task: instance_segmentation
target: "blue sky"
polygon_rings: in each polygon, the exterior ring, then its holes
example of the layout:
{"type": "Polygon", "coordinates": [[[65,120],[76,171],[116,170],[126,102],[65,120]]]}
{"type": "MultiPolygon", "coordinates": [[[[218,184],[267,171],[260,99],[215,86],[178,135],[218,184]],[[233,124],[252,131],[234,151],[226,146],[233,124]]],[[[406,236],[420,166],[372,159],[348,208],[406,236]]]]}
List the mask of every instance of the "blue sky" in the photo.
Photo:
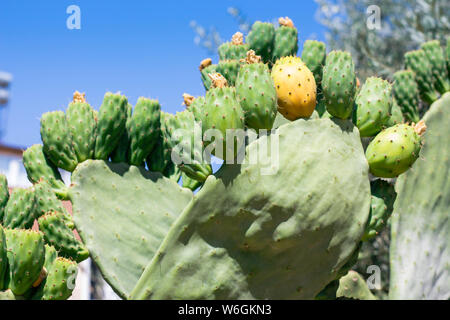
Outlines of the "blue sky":
{"type": "Polygon", "coordinates": [[[214,25],[224,39],[229,39],[239,26],[227,12],[228,7],[237,7],[252,21],[268,21],[281,16],[289,16],[299,30],[300,42],[314,34],[316,39],[323,40],[325,30],[313,17],[318,6],[312,1],[109,1],[92,0],[78,1],[42,1],[2,0],[0,4],[0,70],[13,73],[13,81],[10,90],[11,98],[7,113],[1,113],[7,116],[6,133],[1,141],[5,144],[24,147],[40,142],[39,120],[42,113],[54,110],[65,110],[75,90],[86,92],[87,100],[95,109],[99,108],[105,91],[122,91],[133,105],[139,96],[159,99],[164,111],[174,112],[183,110],[181,95],[185,92],[195,95],[204,95],[197,65],[201,60],[209,56],[204,49],[194,44],[194,33],[188,24],[193,20],[206,27],[214,25]],[[78,5],[81,10],[81,30],[69,30],[66,26],[67,15],[66,8],[70,5],[78,5]]]}

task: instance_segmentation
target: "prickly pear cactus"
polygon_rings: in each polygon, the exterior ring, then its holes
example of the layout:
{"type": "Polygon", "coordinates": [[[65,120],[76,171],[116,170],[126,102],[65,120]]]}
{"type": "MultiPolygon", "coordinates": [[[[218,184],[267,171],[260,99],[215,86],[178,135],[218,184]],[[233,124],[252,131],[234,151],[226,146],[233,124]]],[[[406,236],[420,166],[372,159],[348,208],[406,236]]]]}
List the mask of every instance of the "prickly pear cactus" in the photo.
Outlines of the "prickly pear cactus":
{"type": "Polygon", "coordinates": [[[278,100],[278,111],[289,120],[295,120],[299,118],[309,118],[313,112],[316,105],[316,85],[314,77],[312,73],[299,57],[285,57],[278,60],[272,69],[272,76],[276,88],[278,100]]]}
{"type": "Polygon", "coordinates": [[[415,76],[413,71],[409,70],[403,70],[401,71],[397,71],[394,75],[393,93],[396,101],[400,107],[407,121],[413,122],[417,123],[420,120],[418,108],[419,104],[419,93],[417,84],[415,80],[415,76]]]}
{"type": "Polygon", "coordinates": [[[36,215],[36,198],[34,186],[26,189],[20,188],[15,188],[12,192],[10,196],[9,200],[5,208],[3,220],[3,226],[10,228],[22,228],[27,229],[31,228],[35,219],[36,215]]]}
{"type": "Polygon", "coordinates": [[[442,49],[438,40],[434,40],[423,43],[420,48],[425,52],[428,61],[429,61],[434,82],[434,86],[437,91],[441,94],[450,91],[450,84],[446,67],[446,60],[442,49]]]}
{"type": "Polygon", "coordinates": [[[43,114],[40,121],[41,125],[41,138],[43,142],[43,148],[44,152],[56,166],[70,172],[74,170],[78,162],[77,157],[73,148],[72,140],[65,114],[63,111],[55,111],[53,112],[48,112],[43,114]]]}
{"type": "Polygon", "coordinates": [[[432,69],[431,65],[425,54],[424,50],[414,50],[406,53],[404,57],[405,59],[405,68],[412,70],[415,74],[415,78],[417,82],[419,90],[420,95],[422,100],[430,104],[437,100],[438,95],[434,88],[434,83],[432,69]]]}
{"type": "Polygon", "coordinates": [[[280,25],[275,31],[274,43],[273,45],[272,62],[275,63],[279,59],[283,57],[290,56],[296,56],[298,49],[298,32],[291,19],[287,17],[281,17],[278,21],[280,25]]]}
{"type": "Polygon", "coordinates": [[[355,102],[356,102],[355,110],[353,114],[354,122],[358,128],[362,137],[368,137],[373,136],[382,130],[387,124],[391,114],[393,101],[391,91],[391,86],[387,81],[374,77],[369,77],[366,81],[357,95],[355,102]]]}
{"type": "Polygon", "coordinates": [[[218,51],[219,56],[220,60],[236,60],[245,59],[246,53],[249,49],[249,44],[244,44],[244,40],[242,32],[236,32],[232,37],[231,42],[226,42],[219,46],[218,51]]]}
{"type": "Polygon", "coordinates": [[[36,231],[21,229],[5,229],[6,242],[7,244],[10,278],[10,282],[9,286],[12,292],[16,295],[23,295],[28,291],[38,278],[41,272],[44,262],[45,254],[43,237],[41,233],[36,231]]]}
{"type": "Polygon", "coordinates": [[[67,197],[67,189],[62,179],[57,167],[55,166],[43,152],[43,146],[39,144],[35,144],[24,151],[23,156],[23,162],[25,169],[27,173],[28,180],[33,184],[38,183],[42,180],[46,180],[50,185],[54,191],[57,195],[64,199],[67,197]]]}
{"type": "Polygon", "coordinates": [[[257,164],[229,165],[207,179],[204,185],[173,225],[131,294],[131,299],[232,299],[243,298],[272,299],[291,299],[312,298],[337,275],[338,271],[349,259],[359,242],[369,215],[370,195],[367,173],[368,168],[356,128],[348,121],[319,119],[307,121],[300,120],[281,126],[274,134],[260,138],[246,147],[249,154],[261,147],[263,155],[270,154],[271,145],[278,143],[280,153],[273,151],[268,165],[257,164]],[[278,171],[271,173],[271,162],[278,165],[278,171]],[[310,150],[306,153],[300,153],[296,150],[310,150]],[[247,188],[250,180],[253,188],[247,188]]]}
{"type": "Polygon", "coordinates": [[[127,130],[129,139],[129,148],[128,156],[130,164],[138,166],[143,164],[146,158],[152,152],[160,130],[160,113],[161,107],[158,101],[141,97],[140,97],[135,106],[131,117],[127,126],[127,130]]]}
{"type": "Polygon", "coordinates": [[[247,127],[257,130],[264,129],[269,130],[271,129],[277,113],[277,95],[274,83],[267,65],[260,62],[260,56],[255,56],[254,51],[249,51],[247,54],[246,62],[241,68],[236,83],[236,91],[237,97],[244,112],[245,118],[245,123],[247,127]]]}
{"type": "Polygon", "coordinates": [[[210,89],[212,83],[210,78],[209,78],[208,74],[213,74],[217,72],[218,65],[216,64],[212,64],[212,60],[209,58],[202,60],[199,67],[200,72],[202,81],[203,84],[205,89],[208,90],[210,89]]]}
{"type": "Polygon", "coordinates": [[[354,271],[349,271],[348,274],[343,277],[339,280],[339,286],[336,293],[337,298],[347,299],[366,300],[376,300],[376,297],[372,294],[365,281],[360,274],[354,271]]]}
{"type": "Polygon", "coordinates": [[[123,163],[115,164],[97,160],[87,160],[78,166],[73,174],[70,195],[73,205],[74,220],[79,234],[105,279],[120,296],[124,298],[128,297],[143,271],[156,251],[174,221],[192,198],[192,192],[179,186],[174,182],[157,173],[149,172],[141,167],[129,166],[123,163]]]}
{"type": "Polygon", "coordinates": [[[85,95],[76,91],[74,94],[73,102],[70,103],[66,111],[66,117],[72,141],[73,149],[77,157],[77,161],[80,162],[93,158],[95,149],[96,127],[96,123],[93,110],[89,104],[85,101],[85,95]]]}
{"type": "Polygon", "coordinates": [[[5,175],[1,174],[0,175],[0,224],[3,220],[5,209],[5,208],[9,199],[9,191],[7,179],[5,175]]]}
{"type": "Polygon", "coordinates": [[[366,153],[371,173],[376,176],[386,178],[394,178],[408,170],[414,163],[417,159],[423,142],[421,137],[426,129],[425,122],[421,121],[415,126],[405,124],[401,124],[390,127],[377,134],[367,148],[366,153]]]}
{"type": "Polygon", "coordinates": [[[271,62],[274,43],[275,33],[275,29],[273,24],[265,22],[256,21],[253,25],[246,39],[249,45],[250,49],[255,51],[256,55],[261,56],[264,63],[268,63],[271,62]]]}
{"type": "Polygon", "coordinates": [[[313,74],[315,79],[316,85],[318,86],[321,84],[323,68],[326,60],[326,46],[324,42],[313,40],[306,40],[304,43],[301,58],[302,60],[313,74]]]}
{"type": "Polygon", "coordinates": [[[219,73],[224,76],[230,86],[234,86],[235,85],[237,76],[239,72],[241,66],[241,62],[238,60],[223,60],[218,63],[216,69],[217,73],[219,73]]]}
{"type": "Polygon", "coordinates": [[[95,147],[95,159],[99,159],[106,160],[117,146],[123,133],[126,129],[128,99],[124,95],[109,93],[106,93],[98,114],[97,129],[97,135],[95,147]]]}
{"type": "Polygon", "coordinates": [[[326,109],[330,115],[342,119],[346,119],[350,117],[352,112],[356,90],[356,76],[353,61],[349,52],[333,51],[327,55],[326,62],[323,70],[322,81],[322,87],[326,109]]]}
{"type": "Polygon", "coordinates": [[[394,205],[391,230],[390,269],[391,270],[389,295],[391,299],[439,299],[446,300],[450,298],[450,242],[448,234],[450,227],[449,209],[450,205],[450,187],[448,178],[450,174],[449,139],[450,118],[448,114],[450,106],[450,93],[445,93],[443,97],[434,103],[423,118],[427,125],[427,130],[424,136],[425,143],[421,151],[421,156],[408,172],[399,177],[396,184],[397,198],[394,205]]]}

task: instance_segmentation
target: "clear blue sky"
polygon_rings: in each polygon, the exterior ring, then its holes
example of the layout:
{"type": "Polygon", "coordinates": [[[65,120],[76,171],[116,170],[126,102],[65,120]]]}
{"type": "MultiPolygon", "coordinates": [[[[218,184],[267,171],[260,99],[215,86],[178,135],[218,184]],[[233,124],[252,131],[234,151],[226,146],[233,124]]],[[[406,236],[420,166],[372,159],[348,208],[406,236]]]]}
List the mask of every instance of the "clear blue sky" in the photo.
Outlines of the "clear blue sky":
{"type": "Polygon", "coordinates": [[[42,113],[54,110],[65,110],[75,90],[86,92],[87,101],[97,110],[106,91],[122,91],[133,105],[140,95],[159,99],[164,111],[174,112],[183,110],[181,95],[185,92],[195,95],[204,95],[204,90],[199,76],[198,63],[208,56],[207,52],[193,43],[194,33],[188,23],[193,20],[206,27],[214,25],[224,38],[228,39],[239,28],[226,9],[231,6],[241,9],[251,21],[268,21],[281,16],[290,16],[299,30],[301,43],[313,33],[322,41],[324,29],[313,17],[318,6],[311,0],[275,1],[104,1],[97,0],[45,1],[3,0],[0,3],[0,70],[12,73],[14,78],[10,91],[11,97],[7,119],[6,133],[1,142],[11,145],[27,147],[35,143],[40,143],[39,120],[42,113]],[[69,30],[66,26],[66,8],[73,3],[81,8],[81,30],[69,30]]]}

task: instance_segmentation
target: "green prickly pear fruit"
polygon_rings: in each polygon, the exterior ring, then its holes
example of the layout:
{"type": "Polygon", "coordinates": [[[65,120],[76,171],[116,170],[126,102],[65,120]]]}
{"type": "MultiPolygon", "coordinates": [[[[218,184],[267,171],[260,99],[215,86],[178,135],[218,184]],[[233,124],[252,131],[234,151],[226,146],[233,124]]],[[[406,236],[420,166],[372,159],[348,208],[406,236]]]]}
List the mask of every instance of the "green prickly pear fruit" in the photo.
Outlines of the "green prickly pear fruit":
{"type": "Polygon", "coordinates": [[[420,120],[418,108],[419,104],[419,92],[417,84],[415,80],[415,75],[413,71],[409,70],[402,70],[394,73],[393,78],[394,78],[393,89],[394,96],[406,119],[408,121],[417,123],[420,120]]]}
{"type": "Polygon", "coordinates": [[[218,65],[212,64],[212,59],[208,58],[201,61],[199,68],[201,74],[201,78],[204,86],[207,91],[210,89],[211,85],[211,80],[208,75],[208,74],[217,72],[218,65]]]}
{"type": "Polygon", "coordinates": [[[445,92],[450,91],[450,83],[448,78],[448,74],[446,66],[446,59],[443,51],[438,40],[435,40],[426,42],[421,45],[421,49],[425,52],[427,59],[430,63],[432,75],[434,80],[434,87],[440,94],[444,94],[445,92]]]}
{"type": "Polygon", "coordinates": [[[159,134],[157,138],[156,144],[151,154],[147,157],[146,162],[148,167],[150,171],[160,172],[164,175],[165,170],[171,162],[170,132],[168,126],[168,118],[174,117],[172,114],[161,111],[160,118],[160,130],[159,134]]]}
{"type": "Polygon", "coordinates": [[[236,60],[245,59],[246,53],[249,49],[249,45],[244,43],[243,34],[240,32],[236,32],[232,37],[231,42],[227,42],[220,45],[218,49],[219,57],[220,60],[236,60]]]}
{"type": "Polygon", "coordinates": [[[25,150],[23,154],[23,163],[26,170],[29,181],[33,183],[33,184],[37,183],[42,179],[46,180],[50,185],[56,194],[63,199],[67,199],[67,188],[63,181],[59,172],[57,168],[48,158],[44,153],[43,146],[39,144],[35,144],[25,150]]]}
{"type": "Polygon", "coordinates": [[[15,188],[12,192],[9,200],[5,208],[5,211],[3,219],[3,226],[10,228],[21,228],[28,229],[32,227],[36,214],[37,210],[35,193],[34,186],[26,189],[20,188],[15,188]]]}
{"type": "Polygon", "coordinates": [[[394,98],[393,101],[390,118],[389,119],[386,124],[388,126],[386,127],[391,127],[397,124],[403,123],[404,121],[403,113],[402,112],[400,107],[394,98]]]}
{"type": "Polygon", "coordinates": [[[217,73],[209,75],[213,83],[212,88],[207,93],[205,98],[206,102],[201,117],[204,146],[207,148],[207,153],[213,154],[217,157],[226,160],[233,161],[244,142],[244,137],[239,136],[240,130],[244,130],[244,113],[237,99],[235,88],[227,86],[227,82],[224,77],[217,73]],[[227,130],[229,135],[227,138],[227,130]]]}
{"type": "Polygon", "coordinates": [[[129,125],[130,127],[130,122],[132,115],[132,109],[133,109],[132,105],[128,103],[127,106],[127,114],[126,129],[122,134],[119,140],[119,142],[117,146],[113,151],[111,155],[110,154],[111,161],[116,163],[121,162],[127,163],[129,158],[128,156],[128,152],[130,147],[130,141],[128,131],[129,125]]]}
{"type": "Polygon", "coordinates": [[[170,142],[171,154],[171,159],[179,166],[180,170],[193,179],[203,182],[212,172],[211,166],[203,160],[201,133],[201,127],[199,123],[195,121],[193,114],[186,110],[185,111],[176,113],[174,117],[170,118],[168,122],[169,129],[171,136],[170,142]]]}
{"type": "Polygon", "coordinates": [[[235,86],[237,76],[239,72],[241,66],[241,62],[238,60],[223,60],[218,63],[218,64],[216,68],[216,72],[219,73],[224,76],[230,86],[235,86]]]}
{"type": "Polygon", "coordinates": [[[48,271],[56,258],[57,258],[58,254],[58,253],[54,246],[53,246],[46,244],[45,245],[45,255],[44,266],[47,270],[48,271]]]}
{"type": "Polygon", "coordinates": [[[326,58],[326,46],[324,42],[313,40],[307,40],[304,42],[303,49],[301,59],[305,63],[309,70],[313,73],[317,86],[320,87],[321,82],[322,78],[323,68],[326,58]]]}
{"type": "Polygon", "coordinates": [[[40,182],[34,185],[36,201],[36,210],[35,219],[37,219],[43,215],[49,212],[56,211],[61,213],[67,226],[72,229],[74,228],[74,224],[71,216],[63,205],[61,201],[57,199],[55,195],[52,191],[50,186],[45,180],[41,180],[40,182]]]}
{"type": "Polygon", "coordinates": [[[342,119],[346,119],[350,117],[353,109],[355,93],[356,91],[356,78],[353,61],[350,53],[341,51],[332,51],[327,56],[325,65],[323,70],[322,83],[322,88],[325,101],[325,105],[328,113],[335,117],[342,119]]]}
{"type": "Polygon", "coordinates": [[[251,50],[247,54],[246,64],[241,67],[236,83],[236,94],[245,115],[245,123],[248,127],[256,130],[257,132],[261,129],[271,130],[277,113],[277,94],[271,74],[267,65],[260,62],[261,58],[255,55],[255,51],[251,50]]]}
{"type": "Polygon", "coordinates": [[[414,126],[406,124],[399,124],[381,131],[372,141],[367,148],[366,155],[369,164],[370,172],[375,176],[387,178],[392,178],[396,177],[409,169],[419,156],[421,145],[421,137],[426,129],[425,122],[421,121],[414,126]]]}
{"type": "Polygon", "coordinates": [[[65,300],[69,298],[72,294],[74,287],[74,283],[78,271],[77,267],[77,263],[71,260],[61,257],[57,257],[52,263],[48,270],[48,274],[45,280],[42,284],[42,288],[36,295],[35,293],[34,299],[39,298],[43,300],[65,300]]]}
{"type": "Polygon", "coordinates": [[[374,77],[369,77],[362,87],[356,98],[355,110],[353,114],[354,122],[358,128],[362,137],[370,137],[380,132],[387,123],[390,117],[393,101],[391,91],[392,90],[391,85],[387,81],[374,77]]]}
{"type": "Polygon", "coordinates": [[[71,229],[65,224],[64,217],[60,212],[50,212],[38,218],[39,229],[43,232],[46,243],[55,247],[59,252],[63,256],[74,260],[80,262],[88,258],[89,253],[82,243],[76,239],[71,229]]]}
{"type": "Polygon", "coordinates": [[[70,132],[74,151],[76,155],[78,163],[80,163],[88,159],[93,159],[95,149],[96,127],[96,122],[94,116],[93,110],[90,105],[86,102],[84,93],[82,94],[76,91],[73,97],[73,102],[70,103],[66,111],[66,117],[70,132]]]}
{"type": "Polygon", "coordinates": [[[396,193],[393,185],[383,180],[378,179],[371,182],[371,207],[369,219],[363,236],[361,241],[367,241],[371,239],[377,235],[385,226],[388,220],[392,213],[393,209],[394,202],[396,198],[396,193]]]}
{"type": "Polygon", "coordinates": [[[0,224],[3,220],[4,214],[7,203],[9,199],[9,189],[7,179],[5,175],[1,174],[0,175],[0,224]]]}
{"type": "Polygon", "coordinates": [[[183,103],[190,112],[192,112],[196,121],[200,121],[200,116],[205,103],[205,97],[201,96],[194,98],[194,97],[190,95],[185,93],[184,95],[183,93],[183,98],[184,102],[183,103]]]}
{"type": "Polygon", "coordinates": [[[44,264],[45,255],[44,242],[42,233],[34,230],[16,229],[5,229],[5,233],[8,252],[8,257],[10,277],[9,287],[15,295],[22,295],[29,290],[34,282],[38,279],[44,264]]]}
{"type": "Polygon", "coordinates": [[[128,155],[130,165],[140,166],[143,165],[146,157],[150,154],[154,147],[160,131],[160,119],[161,107],[158,101],[141,97],[140,97],[135,105],[132,116],[128,124],[128,134],[130,142],[130,147],[128,155]]]}
{"type": "Polygon", "coordinates": [[[254,50],[257,55],[261,56],[264,63],[268,63],[271,62],[274,44],[275,34],[275,29],[273,23],[267,23],[259,21],[256,21],[252,26],[251,30],[247,36],[246,40],[249,45],[250,49],[254,50]]]}
{"type": "Polygon", "coordinates": [[[6,240],[4,232],[4,230],[1,224],[0,225],[0,291],[7,289],[6,280],[7,273],[8,269],[7,248],[6,240]]]}
{"type": "Polygon", "coordinates": [[[272,57],[272,62],[274,63],[280,58],[287,56],[296,56],[298,49],[298,32],[293,23],[292,20],[287,17],[280,17],[278,21],[280,25],[275,31],[274,43],[274,47],[272,57]]]}
{"type": "Polygon", "coordinates": [[[44,152],[53,163],[60,168],[72,172],[77,165],[77,157],[75,153],[69,128],[65,114],[61,111],[55,111],[53,112],[48,112],[43,114],[40,121],[40,132],[43,143],[43,148],[44,152]]]}
{"type": "Polygon", "coordinates": [[[415,74],[415,79],[418,85],[419,93],[423,101],[432,104],[438,97],[438,95],[434,88],[433,83],[434,83],[433,78],[432,67],[430,63],[427,58],[424,50],[416,50],[407,52],[404,56],[405,62],[405,69],[411,69],[415,74]]]}
{"type": "Polygon", "coordinates": [[[118,145],[121,136],[126,129],[127,113],[127,108],[128,102],[126,96],[119,94],[108,93],[106,93],[98,115],[97,128],[97,133],[95,149],[95,159],[107,160],[108,157],[118,145]]]}

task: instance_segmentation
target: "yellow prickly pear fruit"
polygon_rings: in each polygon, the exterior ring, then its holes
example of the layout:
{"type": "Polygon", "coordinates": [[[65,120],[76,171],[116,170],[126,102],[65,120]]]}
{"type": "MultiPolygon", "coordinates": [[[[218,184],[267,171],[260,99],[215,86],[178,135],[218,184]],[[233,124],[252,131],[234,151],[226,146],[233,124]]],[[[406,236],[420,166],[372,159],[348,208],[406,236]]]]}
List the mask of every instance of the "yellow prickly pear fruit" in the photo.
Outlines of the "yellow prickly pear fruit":
{"type": "Polygon", "coordinates": [[[310,117],[314,110],[316,105],[316,85],[314,76],[301,59],[297,57],[290,56],[281,58],[276,62],[272,69],[272,76],[275,85],[278,98],[278,111],[286,118],[292,121],[301,118],[306,118],[310,117]]]}

